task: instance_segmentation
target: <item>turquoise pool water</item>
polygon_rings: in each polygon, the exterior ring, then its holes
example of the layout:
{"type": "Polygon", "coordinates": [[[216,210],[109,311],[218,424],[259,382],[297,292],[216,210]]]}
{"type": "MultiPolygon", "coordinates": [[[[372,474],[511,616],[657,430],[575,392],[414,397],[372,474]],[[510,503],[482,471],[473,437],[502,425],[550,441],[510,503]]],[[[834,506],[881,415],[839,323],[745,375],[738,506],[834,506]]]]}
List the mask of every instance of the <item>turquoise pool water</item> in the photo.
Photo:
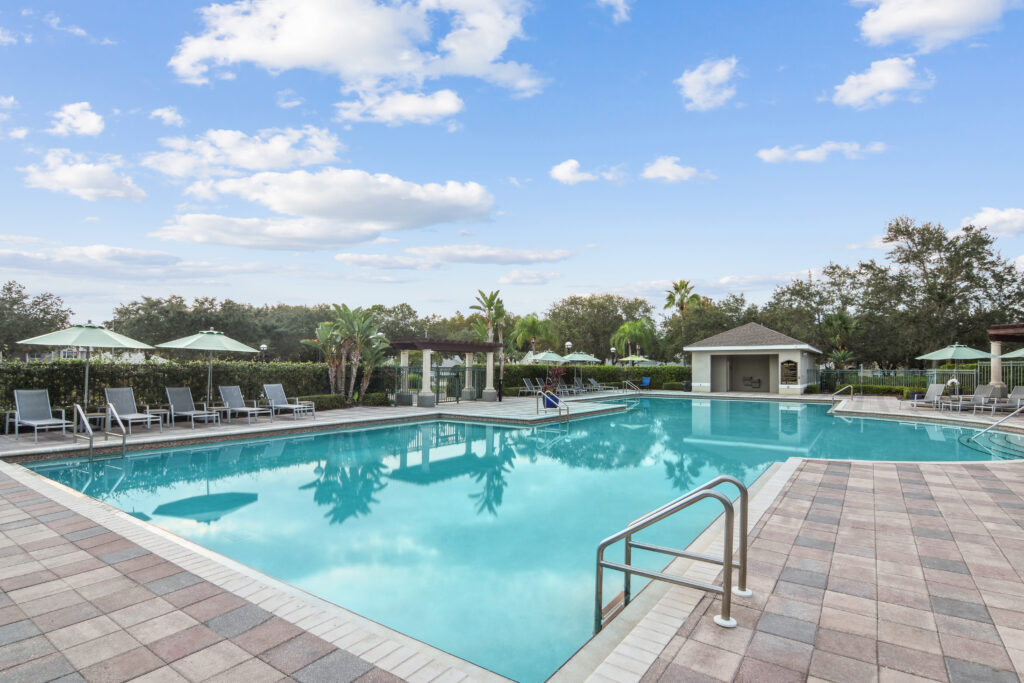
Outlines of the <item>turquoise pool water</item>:
{"type": "MultiPolygon", "coordinates": [[[[475,663],[520,681],[541,681],[591,636],[595,549],[599,541],[651,509],[723,472],[750,483],[772,463],[791,457],[922,460],[979,460],[989,456],[959,444],[957,436],[973,432],[942,426],[830,417],[826,405],[712,400],[711,399],[633,399],[627,412],[575,421],[567,426],[516,428],[447,422],[433,422],[359,431],[329,432],[133,453],[125,459],[30,464],[41,473],[260,570],[475,663]]],[[[683,547],[720,512],[707,502],[647,532],[650,542],[683,547]]],[[[607,600],[621,585],[620,574],[607,574],[607,600]]],[[[648,567],[664,566],[664,558],[650,558],[648,567]]]]}

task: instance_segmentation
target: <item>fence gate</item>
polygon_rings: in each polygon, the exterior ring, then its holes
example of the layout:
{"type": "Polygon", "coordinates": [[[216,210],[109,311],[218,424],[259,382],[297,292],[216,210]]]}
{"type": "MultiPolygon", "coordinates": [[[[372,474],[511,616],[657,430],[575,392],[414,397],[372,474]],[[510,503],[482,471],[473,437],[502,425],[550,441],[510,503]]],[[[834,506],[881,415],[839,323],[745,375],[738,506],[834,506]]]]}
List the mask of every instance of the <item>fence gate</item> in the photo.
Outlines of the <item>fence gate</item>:
{"type": "Polygon", "coordinates": [[[460,367],[444,368],[436,366],[433,369],[433,385],[435,397],[435,404],[439,404],[445,402],[459,402],[461,397],[461,392],[463,384],[464,369],[460,367]]]}

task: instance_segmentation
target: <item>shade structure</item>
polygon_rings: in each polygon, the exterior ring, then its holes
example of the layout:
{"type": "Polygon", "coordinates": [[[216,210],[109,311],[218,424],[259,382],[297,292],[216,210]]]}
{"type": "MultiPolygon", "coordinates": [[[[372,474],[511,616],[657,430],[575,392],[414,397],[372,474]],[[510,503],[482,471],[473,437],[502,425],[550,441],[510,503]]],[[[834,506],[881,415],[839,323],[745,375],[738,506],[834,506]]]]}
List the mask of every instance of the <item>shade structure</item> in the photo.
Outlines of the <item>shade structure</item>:
{"type": "Polygon", "coordinates": [[[547,351],[533,356],[533,363],[560,363],[564,362],[564,358],[560,355],[552,351],[547,351]]]}
{"type": "Polygon", "coordinates": [[[208,377],[206,399],[209,405],[212,401],[212,371],[213,353],[219,352],[259,353],[259,351],[227,336],[220,332],[211,329],[189,336],[156,345],[160,348],[208,351],[209,355],[208,364],[208,377]]]}
{"type": "Polygon", "coordinates": [[[582,352],[573,352],[563,358],[564,362],[579,363],[600,363],[601,360],[589,354],[582,352]]]}
{"type": "Polygon", "coordinates": [[[1024,347],[1015,351],[1004,354],[1000,356],[1003,359],[1007,359],[1011,360],[1016,359],[1020,359],[1024,358],[1024,347]]]}
{"type": "Polygon", "coordinates": [[[630,355],[625,357],[619,358],[617,362],[647,362],[651,360],[646,357],[639,355],[630,355]]]}
{"type": "Polygon", "coordinates": [[[916,360],[937,361],[942,361],[975,360],[995,357],[987,352],[956,343],[935,351],[917,357],[916,360]]]}
{"type": "Polygon", "coordinates": [[[85,324],[74,325],[68,328],[16,342],[20,344],[59,347],[86,347],[86,362],[84,378],[83,399],[84,408],[88,409],[88,393],[91,352],[93,348],[114,349],[154,349],[149,345],[109,330],[100,325],[94,325],[90,321],[85,324]]]}

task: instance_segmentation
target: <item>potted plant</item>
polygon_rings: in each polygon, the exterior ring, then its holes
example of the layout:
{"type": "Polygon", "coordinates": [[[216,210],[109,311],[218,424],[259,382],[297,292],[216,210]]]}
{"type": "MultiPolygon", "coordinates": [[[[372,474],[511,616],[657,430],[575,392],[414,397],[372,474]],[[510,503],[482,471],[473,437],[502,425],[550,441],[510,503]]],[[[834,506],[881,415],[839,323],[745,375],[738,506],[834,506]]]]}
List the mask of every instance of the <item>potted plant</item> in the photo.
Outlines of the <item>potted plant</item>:
{"type": "Polygon", "coordinates": [[[557,396],[553,394],[554,387],[549,384],[544,384],[542,387],[544,408],[554,408],[558,407],[559,400],[557,396]]]}

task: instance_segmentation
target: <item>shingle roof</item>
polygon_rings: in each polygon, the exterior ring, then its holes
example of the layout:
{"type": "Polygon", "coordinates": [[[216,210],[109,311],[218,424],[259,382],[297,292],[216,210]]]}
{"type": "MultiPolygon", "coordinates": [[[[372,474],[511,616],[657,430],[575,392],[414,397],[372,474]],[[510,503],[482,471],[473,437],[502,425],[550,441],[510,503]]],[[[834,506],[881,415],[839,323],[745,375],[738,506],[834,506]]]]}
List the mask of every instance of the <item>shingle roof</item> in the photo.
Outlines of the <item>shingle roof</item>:
{"type": "Polygon", "coordinates": [[[749,323],[689,345],[685,349],[727,347],[784,347],[805,348],[814,351],[818,351],[805,342],[788,336],[757,323],[749,323]]]}

